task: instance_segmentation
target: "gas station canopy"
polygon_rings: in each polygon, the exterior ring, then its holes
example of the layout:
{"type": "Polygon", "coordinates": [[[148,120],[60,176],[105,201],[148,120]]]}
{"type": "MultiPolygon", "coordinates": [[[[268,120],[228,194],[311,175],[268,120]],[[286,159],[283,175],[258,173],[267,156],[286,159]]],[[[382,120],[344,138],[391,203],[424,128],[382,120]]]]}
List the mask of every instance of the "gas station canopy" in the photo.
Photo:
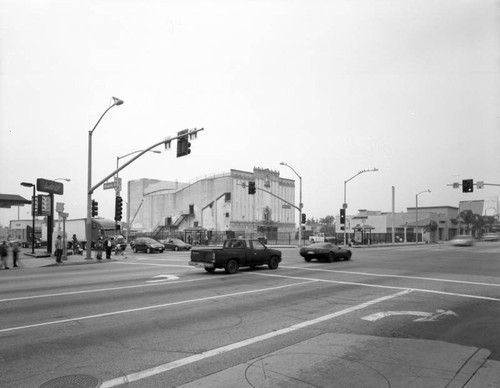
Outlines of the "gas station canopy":
{"type": "Polygon", "coordinates": [[[31,201],[24,198],[19,195],[11,194],[0,194],[0,208],[10,208],[13,206],[21,206],[29,204],[31,204],[31,201]]]}

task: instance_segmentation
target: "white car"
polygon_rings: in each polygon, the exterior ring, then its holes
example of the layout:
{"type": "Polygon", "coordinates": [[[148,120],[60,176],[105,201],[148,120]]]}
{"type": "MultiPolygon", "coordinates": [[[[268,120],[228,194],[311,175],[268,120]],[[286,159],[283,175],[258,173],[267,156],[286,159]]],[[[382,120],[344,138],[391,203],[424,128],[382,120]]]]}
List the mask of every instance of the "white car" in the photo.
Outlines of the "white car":
{"type": "Polygon", "coordinates": [[[456,235],[451,242],[453,246],[471,246],[474,244],[475,240],[473,236],[469,235],[456,235]]]}

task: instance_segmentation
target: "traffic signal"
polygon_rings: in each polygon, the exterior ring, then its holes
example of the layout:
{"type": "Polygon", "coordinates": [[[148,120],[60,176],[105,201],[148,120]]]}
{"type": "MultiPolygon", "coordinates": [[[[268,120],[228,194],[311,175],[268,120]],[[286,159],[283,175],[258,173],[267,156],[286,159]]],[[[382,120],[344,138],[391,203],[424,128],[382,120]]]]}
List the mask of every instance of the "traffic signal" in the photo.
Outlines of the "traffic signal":
{"type": "Polygon", "coordinates": [[[254,181],[250,181],[249,183],[248,190],[248,194],[255,194],[256,192],[256,188],[255,183],[254,181]]]}
{"type": "Polygon", "coordinates": [[[116,196],[115,201],[115,215],[114,220],[117,221],[121,221],[122,217],[123,204],[123,200],[121,196],[116,196]]]}
{"type": "Polygon", "coordinates": [[[98,215],[98,202],[94,200],[92,200],[91,207],[91,211],[92,217],[97,217],[98,215]]]}
{"type": "Polygon", "coordinates": [[[345,209],[343,208],[341,209],[340,210],[340,222],[341,224],[345,224],[345,209]]]}
{"type": "Polygon", "coordinates": [[[177,157],[180,157],[185,156],[191,153],[191,148],[190,150],[191,144],[188,138],[187,130],[184,130],[184,131],[177,132],[179,136],[177,140],[177,157]]]}
{"type": "Polygon", "coordinates": [[[473,192],[473,179],[466,179],[462,181],[462,191],[465,193],[473,192]]]}
{"type": "Polygon", "coordinates": [[[302,217],[301,222],[302,224],[306,224],[306,214],[304,213],[302,213],[302,217]]]}

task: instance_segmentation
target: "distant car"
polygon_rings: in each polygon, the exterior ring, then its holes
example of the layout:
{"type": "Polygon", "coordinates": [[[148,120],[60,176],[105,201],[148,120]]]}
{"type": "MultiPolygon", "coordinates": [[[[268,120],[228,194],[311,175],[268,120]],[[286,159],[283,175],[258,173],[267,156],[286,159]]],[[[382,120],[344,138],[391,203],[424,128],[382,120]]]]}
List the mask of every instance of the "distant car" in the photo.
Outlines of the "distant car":
{"type": "Polygon", "coordinates": [[[115,244],[115,246],[118,245],[120,246],[122,251],[123,251],[126,249],[127,245],[127,243],[125,239],[122,235],[116,235],[114,236],[113,236],[115,244]]]}
{"type": "Polygon", "coordinates": [[[176,251],[183,250],[189,250],[191,249],[191,245],[186,243],[183,241],[177,238],[167,238],[169,239],[160,240],[160,242],[164,245],[166,250],[172,250],[176,251]]]}
{"type": "Polygon", "coordinates": [[[500,239],[500,233],[487,233],[482,236],[483,241],[499,241],[500,239]]]}
{"type": "Polygon", "coordinates": [[[151,238],[144,237],[142,238],[138,238],[134,240],[130,243],[132,249],[134,253],[142,251],[147,253],[158,252],[162,253],[165,249],[164,245],[157,241],[151,238]]]}
{"type": "Polygon", "coordinates": [[[471,246],[474,244],[475,240],[473,236],[469,235],[457,235],[452,239],[451,244],[454,246],[471,246]]]}
{"type": "Polygon", "coordinates": [[[309,262],[313,259],[321,260],[325,260],[329,262],[335,261],[339,259],[350,260],[352,255],[352,253],[349,249],[340,247],[333,243],[325,242],[320,243],[314,243],[308,246],[300,248],[300,255],[304,257],[305,261],[309,262]]]}

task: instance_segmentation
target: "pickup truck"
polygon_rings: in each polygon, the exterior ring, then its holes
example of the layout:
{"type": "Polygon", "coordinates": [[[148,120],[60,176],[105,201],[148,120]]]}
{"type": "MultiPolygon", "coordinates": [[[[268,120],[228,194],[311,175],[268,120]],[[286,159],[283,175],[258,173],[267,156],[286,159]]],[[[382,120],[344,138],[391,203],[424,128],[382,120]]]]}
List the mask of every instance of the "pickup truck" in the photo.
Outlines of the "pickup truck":
{"type": "Polygon", "coordinates": [[[239,267],[243,267],[247,266],[252,268],[261,265],[268,265],[269,269],[277,269],[281,260],[282,255],[281,251],[269,248],[259,240],[255,239],[227,239],[221,248],[192,248],[189,265],[199,268],[203,268],[208,272],[213,272],[217,269],[224,269],[227,274],[233,274],[237,272],[239,267]]]}

